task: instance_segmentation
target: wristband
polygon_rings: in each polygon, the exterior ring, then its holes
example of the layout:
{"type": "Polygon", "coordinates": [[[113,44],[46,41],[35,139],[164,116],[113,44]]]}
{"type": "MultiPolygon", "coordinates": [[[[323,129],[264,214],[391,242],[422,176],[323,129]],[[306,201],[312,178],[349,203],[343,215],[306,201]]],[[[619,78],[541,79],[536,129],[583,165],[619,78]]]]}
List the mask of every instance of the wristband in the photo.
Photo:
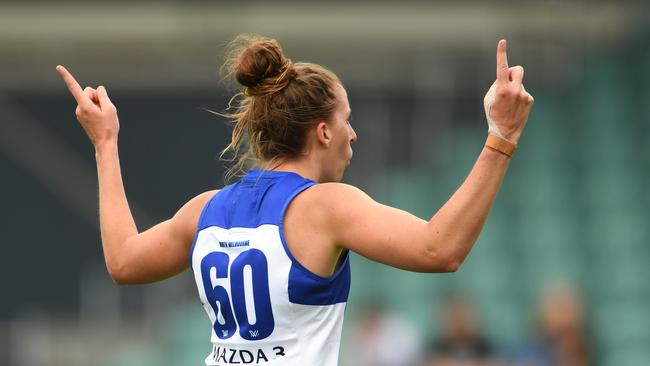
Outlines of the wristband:
{"type": "Polygon", "coordinates": [[[517,145],[505,139],[489,133],[486,141],[485,146],[486,147],[501,153],[511,158],[517,147],[517,145]]]}

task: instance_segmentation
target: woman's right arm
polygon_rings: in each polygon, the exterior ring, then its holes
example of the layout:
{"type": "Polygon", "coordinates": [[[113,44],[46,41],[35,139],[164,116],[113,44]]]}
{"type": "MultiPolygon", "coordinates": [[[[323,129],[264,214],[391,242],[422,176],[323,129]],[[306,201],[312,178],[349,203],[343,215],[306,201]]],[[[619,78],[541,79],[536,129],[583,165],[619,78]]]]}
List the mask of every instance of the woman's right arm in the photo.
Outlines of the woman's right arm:
{"type": "Polygon", "coordinates": [[[208,199],[214,195],[215,191],[206,192],[195,197],[186,204],[171,218],[141,233],[137,229],[125,193],[119,161],[117,142],[119,125],[116,108],[111,102],[104,87],[100,86],[97,90],[90,88],[83,90],[71,74],[61,66],[56,69],[62,77],[78,104],[76,111],[77,118],[95,148],[99,187],[99,214],[102,243],[105,260],[108,271],[114,281],[119,284],[150,283],[170,277],[186,269],[189,265],[188,254],[197,226],[199,215],[208,199]]]}
{"type": "MultiPolygon", "coordinates": [[[[485,146],[468,176],[460,187],[429,221],[422,220],[406,212],[377,203],[361,191],[351,186],[339,183],[321,184],[310,189],[317,195],[324,198],[318,202],[328,214],[322,215],[327,220],[323,223],[333,244],[356,252],[370,259],[402,269],[423,272],[454,272],[465,259],[478,237],[502,182],[511,156],[485,146]]],[[[497,78],[486,98],[486,111],[491,133],[497,133],[516,145],[526,122],[534,100],[523,88],[523,67],[508,68],[505,41],[500,41],[497,50],[497,78]]]]}

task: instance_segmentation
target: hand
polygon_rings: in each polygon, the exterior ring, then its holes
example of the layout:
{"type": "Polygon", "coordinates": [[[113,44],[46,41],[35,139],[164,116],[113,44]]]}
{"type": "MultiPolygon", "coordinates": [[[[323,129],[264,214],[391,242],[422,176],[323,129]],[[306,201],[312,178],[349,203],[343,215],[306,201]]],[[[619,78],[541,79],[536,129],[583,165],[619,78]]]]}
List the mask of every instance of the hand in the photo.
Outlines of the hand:
{"type": "Polygon", "coordinates": [[[119,130],[119,122],[116,108],[110,100],[104,87],[100,86],[96,89],[88,87],[83,90],[75,79],[64,67],[59,65],[55,68],[61,76],[78,104],[75,113],[78,120],[84,129],[92,144],[97,148],[107,143],[116,143],[119,130]]]}
{"type": "Polygon", "coordinates": [[[534,101],[533,97],[525,90],[523,84],[524,70],[522,66],[508,67],[505,39],[498,42],[497,51],[497,63],[496,74],[497,78],[486,94],[484,100],[484,105],[490,133],[508,140],[516,144],[524,128],[534,101]]]}

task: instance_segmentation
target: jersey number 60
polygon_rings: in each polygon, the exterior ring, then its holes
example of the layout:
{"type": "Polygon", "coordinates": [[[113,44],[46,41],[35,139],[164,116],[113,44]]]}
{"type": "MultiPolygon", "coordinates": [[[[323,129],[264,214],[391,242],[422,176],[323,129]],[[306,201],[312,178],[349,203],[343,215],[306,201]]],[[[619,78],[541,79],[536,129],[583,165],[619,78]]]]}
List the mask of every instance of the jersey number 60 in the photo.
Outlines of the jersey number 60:
{"type": "Polygon", "coordinates": [[[232,337],[239,325],[239,333],[242,338],[248,340],[260,340],[269,336],[275,327],[270,298],[268,275],[268,266],[266,258],[262,251],[252,248],[239,254],[233,261],[228,275],[230,258],[228,254],[221,252],[213,252],[206,255],[201,262],[201,275],[206,297],[216,316],[213,327],[216,334],[220,339],[226,339],[232,337]],[[244,275],[245,266],[249,266],[252,282],[252,291],[254,307],[254,319],[250,319],[246,306],[244,275]],[[213,279],[230,279],[230,285],[231,295],[222,285],[213,285],[213,279]]]}

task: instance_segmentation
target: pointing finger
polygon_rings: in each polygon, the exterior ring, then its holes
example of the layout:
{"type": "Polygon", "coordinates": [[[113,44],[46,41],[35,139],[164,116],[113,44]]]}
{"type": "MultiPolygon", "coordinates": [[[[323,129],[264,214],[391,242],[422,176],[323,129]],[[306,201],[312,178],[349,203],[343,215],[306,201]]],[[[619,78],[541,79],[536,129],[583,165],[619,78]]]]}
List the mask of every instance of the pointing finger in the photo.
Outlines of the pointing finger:
{"type": "Polygon", "coordinates": [[[88,103],[89,99],[83,91],[81,87],[74,77],[69,73],[67,69],[60,65],[56,67],[57,72],[60,74],[67,86],[70,92],[73,96],[79,105],[88,103]]]}
{"type": "Polygon", "coordinates": [[[497,80],[504,82],[508,82],[508,73],[509,69],[508,66],[506,44],[506,40],[500,40],[497,47],[497,52],[496,59],[497,57],[496,67],[496,72],[497,80]]]}

